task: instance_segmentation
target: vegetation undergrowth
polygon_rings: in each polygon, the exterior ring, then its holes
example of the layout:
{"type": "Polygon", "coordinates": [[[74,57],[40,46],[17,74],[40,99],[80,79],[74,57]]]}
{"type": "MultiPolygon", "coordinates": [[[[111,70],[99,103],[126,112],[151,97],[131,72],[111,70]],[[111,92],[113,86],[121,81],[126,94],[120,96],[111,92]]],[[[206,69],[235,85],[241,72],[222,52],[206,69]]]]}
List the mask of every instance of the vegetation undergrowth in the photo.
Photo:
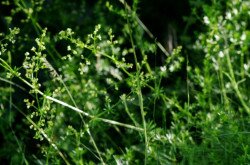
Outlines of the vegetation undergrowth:
{"type": "Polygon", "coordinates": [[[74,2],[58,0],[16,0],[12,1],[6,0],[0,4],[10,11],[1,15],[0,44],[0,140],[0,162],[4,164],[189,164],[250,164],[250,104],[249,100],[250,70],[249,48],[250,38],[250,1],[226,0],[206,2],[198,0],[188,0],[192,10],[190,16],[183,18],[187,23],[186,30],[178,40],[182,44],[168,51],[150,31],[140,18],[141,6],[142,2],[138,0],[128,3],[123,0],[115,0],[91,2],[74,2]],[[194,25],[201,25],[192,34],[188,32],[194,25]]]}

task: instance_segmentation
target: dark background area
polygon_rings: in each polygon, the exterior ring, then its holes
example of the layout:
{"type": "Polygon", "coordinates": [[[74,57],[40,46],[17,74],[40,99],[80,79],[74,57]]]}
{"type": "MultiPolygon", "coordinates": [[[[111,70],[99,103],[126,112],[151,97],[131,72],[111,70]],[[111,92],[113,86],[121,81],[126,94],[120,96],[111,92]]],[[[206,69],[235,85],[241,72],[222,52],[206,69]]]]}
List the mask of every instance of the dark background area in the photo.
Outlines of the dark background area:
{"type": "MultiPolygon", "coordinates": [[[[168,49],[167,44],[170,36],[175,37],[176,43],[174,43],[174,47],[181,44],[184,48],[183,52],[187,54],[192,51],[188,48],[195,40],[194,31],[200,30],[200,26],[195,21],[190,23],[190,20],[183,18],[191,16],[191,7],[189,1],[177,0],[141,0],[138,5],[137,14],[142,21],[154,35],[156,40],[162,43],[165,48],[168,49]]],[[[83,37],[87,34],[93,31],[95,25],[101,22],[115,28],[121,26],[122,22],[119,22],[115,15],[111,15],[105,7],[101,8],[99,7],[105,5],[105,2],[94,0],[77,0],[73,1],[61,0],[46,0],[43,7],[43,10],[37,14],[37,20],[43,28],[47,27],[51,36],[58,33],[58,32],[67,28],[72,28],[78,35],[83,37]]],[[[37,35],[31,22],[22,23],[21,19],[25,19],[25,13],[19,12],[11,15],[11,10],[17,7],[13,4],[9,5],[0,5],[0,32],[7,32],[8,28],[19,27],[21,30],[20,38],[23,35],[28,34],[30,41],[26,41],[25,48],[31,48],[37,35]],[[4,18],[7,16],[12,16],[13,20],[10,25],[4,18]],[[23,30],[25,34],[21,34],[23,30]]],[[[185,67],[173,76],[169,78],[167,83],[171,90],[175,90],[174,84],[178,88],[182,85],[185,89],[185,84],[181,85],[174,82],[186,83],[180,79],[186,80],[185,67]]],[[[24,144],[32,144],[25,147],[28,152],[35,152],[40,149],[36,145],[36,140],[29,141],[31,140],[26,137],[33,137],[33,132],[27,132],[16,136],[23,138],[24,144]]],[[[23,116],[17,112],[14,117],[13,129],[21,132],[25,126],[20,125],[23,116]]],[[[9,143],[5,143],[10,139],[15,143],[11,136],[12,134],[9,127],[1,133],[9,132],[9,134],[4,136],[0,134],[1,147],[5,147],[9,143]]],[[[152,65],[162,65],[163,62],[161,56],[164,56],[161,51],[157,51],[157,57],[152,61],[152,65]]],[[[65,54],[66,43],[57,43],[53,46],[62,54],[65,54]]],[[[25,98],[27,98],[27,96],[20,92],[19,95],[13,96],[13,102],[19,102],[25,98]]],[[[19,56],[13,60],[16,66],[22,65],[23,57],[19,56]]],[[[8,162],[8,158],[3,158],[0,152],[0,162],[8,162]]],[[[113,0],[112,2],[119,7],[123,7],[117,0],[113,0]]],[[[10,153],[16,146],[14,145],[7,149],[10,153]]],[[[29,50],[20,50],[19,54],[25,54],[23,53],[29,50]]],[[[58,64],[52,62],[53,66],[58,64]]],[[[171,123],[167,123],[169,127],[171,123]]],[[[21,42],[15,44],[22,44],[21,42]]],[[[20,105],[21,107],[26,105],[20,105]]]]}
{"type": "MultiPolygon", "coordinates": [[[[178,44],[180,44],[180,36],[186,33],[190,33],[189,29],[189,22],[182,18],[190,16],[191,12],[191,7],[189,1],[177,0],[157,0],[153,1],[149,0],[141,0],[138,5],[138,9],[137,13],[141,19],[158,40],[164,43],[168,32],[168,26],[171,25],[176,30],[177,34],[178,44]]],[[[103,10],[104,13],[96,13],[95,6],[99,3],[103,3],[97,0],[85,1],[65,1],[53,0],[55,1],[46,0],[44,4],[44,11],[46,12],[41,12],[40,15],[45,17],[39,17],[41,25],[48,27],[52,33],[63,29],[67,27],[83,27],[88,29],[90,25],[94,26],[94,24],[105,16],[105,10],[103,10]],[[58,6],[61,6],[61,11],[57,11],[58,6]],[[67,25],[63,23],[67,21],[67,25]]],[[[0,5],[0,15],[1,19],[0,24],[0,31],[6,31],[9,26],[16,26],[13,24],[7,26],[3,16],[9,16],[11,13],[11,9],[13,9],[14,5],[6,6],[8,5],[0,5]]],[[[20,19],[24,18],[22,14],[19,13],[15,15],[13,23],[17,23],[18,25],[20,19]]],[[[120,4],[117,0],[113,2],[120,6],[120,4]]],[[[111,24],[115,23],[116,20],[111,19],[111,24]]],[[[199,27],[192,27],[193,32],[195,29],[199,27]]],[[[84,28],[83,31],[87,31],[84,28]]]]}
{"type": "Polygon", "coordinates": [[[139,13],[140,17],[142,20],[157,38],[161,41],[163,41],[166,36],[166,34],[168,31],[168,26],[170,25],[174,26],[175,29],[178,33],[178,35],[182,34],[188,22],[184,22],[183,17],[186,16],[190,15],[190,8],[189,3],[188,1],[178,0],[158,0],[154,1],[146,0],[142,2],[141,2],[139,6],[140,6],[138,13],[139,13]]]}

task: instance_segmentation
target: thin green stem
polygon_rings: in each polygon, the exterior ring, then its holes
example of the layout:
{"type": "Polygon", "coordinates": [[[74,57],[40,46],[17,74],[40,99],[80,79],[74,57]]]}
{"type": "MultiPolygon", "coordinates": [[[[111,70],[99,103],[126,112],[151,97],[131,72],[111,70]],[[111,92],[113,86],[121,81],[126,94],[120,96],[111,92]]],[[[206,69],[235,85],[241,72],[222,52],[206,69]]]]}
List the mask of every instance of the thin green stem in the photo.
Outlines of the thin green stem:
{"type": "Polygon", "coordinates": [[[242,105],[248,114],[250,114],[250,109],[245,102],[240,91],[239,92],[239,88],[235,78],[233,69],[230,58],[229,53],[226,54],[227,62],[228,66],[231,79],[233,87],[242,105]]]}
{"type": "Polygon", "coordinates": [[[16,106],[12,103],[13,107],[15,107],[15,109],[16,109],[31,123],[42,135],[51,145],[58,153],[60,156],[64,161],[67,165],[71,165],[70,164],[66,158],[63,154],[58,148],[56,145],[48,136],[44,131],[43,129],[42,129],[29,117],[21,110],[16,106]]]}
{"type": "Polygon", "coordinates": [[[145,147],[144,154],[145,155],[144,164],[147,164],[147,156],[148,146],[147,131],[147,127],[145,117],[146,114],[144,110],[144,106],[142,94],[141,90],[140,79],[139,77],[141,68],[140,64],[138,62],[136,51],[135,45],[134,42],[132,35],[132,28],[128,18],[129,18],[129,14],[132,14],[131,10],[127,10],[129,9],[125,7],[125,9],[127,13],[127,23],[129,27],[129,37],[133,52],[135,64],[136,70],[137,88],[137,93],[139,101],[140,111],[143,124],[144,138],[145,147]]]}
{"type": "MultiPolygon", "coordinates": [[[[75,107],[77,107],[75,100],[74,100],[72,95],[66,85],[62,79],[52,66],[47,60],[46,61],[52,69],[56,74],[60,81],[62,83],[75,107]]],[[[40,35],[40,33],[42,30],[41,26],[39,24],[31,14],[30,17],[31,21],[33,25],[33,27],[34,27],[37,34],[38,35],[40,35]]],[[[103,164],[103,160],[100,154],[100,152],[90,132],[91,131],[87,131],[87,133],[88,133],[93,144],[100,157],[100,159],[102,162],[103,164]]],[[[27,8],[24,2],[22,1],[21,0],[22,4],[23,5],[19,5],[22,10],[24,11],[24,8],[27,8]]],[[[54,61],[56,61],[51,51],[47,50],[47,51],[51,57],[52,57],[54,61]]],[[[55,54],[59,56],[58,52],[56,51],[54,47],[50,46],[52,47],[52,49],[57,53],[55,54]]],[[[36,95],[36,99],[38,103],[38,107],[39,106],[39,102],[37,94],[36,95]]],[[[85,122],[81,114],[79,114],[84,124],[85,122]]]]}
{"type": "Polygon", "coordinates": [[[145,152],[144,150],[145,157],[144,164],[147,164],[147,154],[149,143],[148,145],[147,131],[147,127],[145,117],[146,113],[145,115],[144,108],[143,99],[141,91],[141,89],[139,89],[138,94],[139,103],[141,115],[143,124],[144,134],[145,148],[145,152]]]}
{"type": "MultiPolygon", "coordinates": [[[[227,48],[225,52],[226,54],[227,66],[228,66],[230,78],[232,85],[242,105],[245,110],[249,115],[250,113],[250,109],[244,100],[238,86],[238,83],[236,81],[233,68],[230,57],[228,49],[227,48]]],[[[226,43],[226,47],[228,45],[226,40],[225,38],[226,43]]]]}
{"type": "Polygon", "coordinates": [[[135,120],[133,116],[129,111],[126,100],[126,98],[122,98],[122,101],[125,107],[125,110],[128,115],[133,122],[135,126],[139,126],[139,123],[135,120]]]}
{"type": "Polygon", "coordinates": [[[188,69],[189,65],[189,61],[188,54],[186,56],[187,61],[186,59],[186,75],[187,77],[186,82],[187,96],[187,105],[189,111],[190,103],[190,96],[189,81],[190,81],[189,78],[189,67],[188,69]]]}
{"type": "MultiPolygon", "coordinates": [[[[143,129],[138,127],[133,126],[128,124],[121,123],[116,121],[103,118],[96,117],[89,114],[90,113],[85,112],[82,110],[69,104],[57,99],[50,96],[48,96],[42,92],[38,89],[36,89],[33,85],[23,78],[19,76],[16,76],[27,85],[33,89],[38,93],[47,99],[57,103],[66,107],[70,108],[70,109],[82,114],[87,117],[91,118],[95,120],[99,120],[109,124],[116,125],[132,129],[139,131],[143,131],[143,129]]],[[[7,71],[13,72],[13,70],[11,69],[7,71]]],[[[0,63],[2,59],[0,57],[0,63]]],[[[9,68],[9,64],[8,67],[6,68],[9,68]]]]}
{"type": "Polygon", "coordinates": [[[100,160],[101,161],[103,165],[105,164],[100,152],[99,148],[97,146],[95,141],[94,140],[89,128],[87,128],[87,132],[89,135],[95,149],[96,150],[100,160]]]}
{"type": "Polygon", "coordinates": [[[220,58],[218,58],[219,68],[219,80],[221,88],[223,100],[223,103],[227,109],[229,106],[229,101],[227,97],[226,91],[224,86],[225,82],[224,84],[223,68],[219,66],[223,66],[221,65],[221,61],[220,58]]]}

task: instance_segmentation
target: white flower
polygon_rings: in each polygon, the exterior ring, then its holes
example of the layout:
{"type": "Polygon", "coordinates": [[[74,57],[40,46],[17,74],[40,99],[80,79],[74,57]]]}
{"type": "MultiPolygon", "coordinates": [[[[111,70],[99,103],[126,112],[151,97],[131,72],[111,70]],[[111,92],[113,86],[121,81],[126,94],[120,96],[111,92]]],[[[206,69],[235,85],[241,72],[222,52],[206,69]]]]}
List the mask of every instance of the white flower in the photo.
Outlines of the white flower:
{"type": "Polygon", "coordinates": [[[236,16],[238,14],[238,10],[237,9],[233,9],[233,12],[236,16]]]}
{"type": "Polygon", "coordinates": [[[110,74],[119,80],[122,80],[121,74],[119,70],[112,67],[110,69],[110,74]]]}
{"type": "Polygon", "coordinates": [[[241,36],[241,38],[240,38],[242,41],[246,39],[246,34],[244,32],[241,36]]]}
{"type": "Polygon", "coordinates": [[[30,49],[34,52],[37,50],[35,49],[37,48],[33,47],[30,49]]]}
{"type": "Polygon", "coordinates": [[[90,65],[92,63],[88,60],[86,60],[86,65],[90,65]]]}
{"type": "Polygon", "coordinates": [[[174,134],[170,133],[165,135],[167,136],[166,137],[170,143],[172,143],[174,139],[174,134]]]}
{"type": "Polygon", "coordinates": [[[102,39],[101,35],[97,35],[97,37],[99,40],[103,40],[102,39]]]}
{"type": "Polygon", "coordinates": [[[174,65],[170,65],[169,70],[171,72],[173,72],[175,68],[174,69],[174,65]]]}
{"type": "Polygon", "coordinates": [[[223,58],[224,56],[224,54],[221,50],[219,53],[219,57],[223,58]]]}
{"type": "Polygon", "coordinates": [[[227,83],[226,83],[225,87],[228,89],[230,89],[231,85],[229,82],[227,83]]]}
{"type": "Polygon", "coordinates": [[[214,36],[216,41],[217,41],[221,38],[217,35],[214,36]]]}
{"type": "Polygon", "coordinates": [[[230,40],[230,42],[234,43],[238,41],[237,40],[231,37],[230,40]]]}
{"type": "Polygon", "coordinates": [[[226,19],[231,20],[232,16],[233,15],[229,12],[227,12],[226,15],[226,19]]]}
{"type": "Polygon", "coordinates": [[[212,117],[211,113],[207,113],[207,119],[210,120],[212,119],[212,117]]]}
{"type": "Polygon", "coordinates": [[[249,65],[248,64],[244,64],[244,68],[247,72],[249,68],[249,65]]]}
{"type": "Polygon", "coordinates": [[[204,16],[203,19],[205,24],[209,24],[210,22],[208,17],[206,16],[204,16]]]}
{"type": "Polygon", "coordinates": [[[166,66],[161,66],[160,69],[163,73],[164,72],[166,71],[166,66]]]}

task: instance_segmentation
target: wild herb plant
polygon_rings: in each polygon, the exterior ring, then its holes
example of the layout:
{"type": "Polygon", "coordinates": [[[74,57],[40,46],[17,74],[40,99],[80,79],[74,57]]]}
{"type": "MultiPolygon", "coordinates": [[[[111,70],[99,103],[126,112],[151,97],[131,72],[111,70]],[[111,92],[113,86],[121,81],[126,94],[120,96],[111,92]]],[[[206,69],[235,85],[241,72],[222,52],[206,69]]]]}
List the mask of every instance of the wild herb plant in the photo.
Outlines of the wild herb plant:
{"type": "Polygon", "coordinates": [[[205,28],[197,37],[195,44],[191,48],[185,45],[176,47],[171,54],[165,50],[139,18],[138,13],[139,1],[135,1],[130,5],[123,1],[116,1],[98,2],[94,5],[86,2],[75,3],[56,1],[33,1],[17,0],[13,2],[6,1],[2,4],[12,8],[12,13],[4,18],[9,29],[1,32],[0,70],[1,92],[0,101],[1,133],[4,143],[0,150],[0,161],[12,164],[246,164],[250,162],[249,139],[249,93],[247,89],[249,82],[249,14],[249,2],[237,0],[213,2],[209,4],[199,1],[189,1],[193,8],[193,14],[197,21],[202,21],[205,28]],[[79,11],[79,20],[86,14],[95,14],[97,21],[89,20],[73,22],[70,16],[76,16],[79,11]],[[197,53],[202,64],[195,65],[191,52],[197,53]],[[111,24],[106,17],[99,17],[108,12],[108,17],[117,19],[117,24],[111,24]],[[202,6],[202,19],[195,17],[202,6]],[[65,12],[67,4],[71,10],[69,15],[65,12]],[[52,15],[57,11],[61,21],[52,15]],[[87,7],[95,10],[86,11],[87,7]],[[44,16],[51,16],[47,21],[44,16]],[[59,26],[54,25],[53,21],[57,22],[59,26]],[[21,20],[14,20],[17,16],[21,20]],[[93,27],[92,33],[88,30],[93,27]],[[87,26],[85,30],[83,25],[87,26]]]}

